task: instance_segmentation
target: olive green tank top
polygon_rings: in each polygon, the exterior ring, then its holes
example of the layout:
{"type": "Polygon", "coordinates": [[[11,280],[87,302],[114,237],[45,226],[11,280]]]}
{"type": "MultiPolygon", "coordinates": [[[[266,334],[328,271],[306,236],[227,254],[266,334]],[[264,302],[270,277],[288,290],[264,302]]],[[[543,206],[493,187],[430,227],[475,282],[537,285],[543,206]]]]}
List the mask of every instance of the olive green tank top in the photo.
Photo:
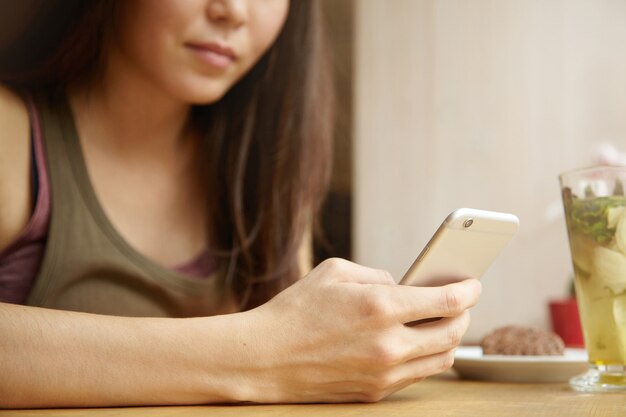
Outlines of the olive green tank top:
{"type": "Polygon", "coordinates": [[[125,316],[176,317],[206,316],[233,311],[233,303],[218,286],[217,274],[201,279],[189,277],[161,266],[136,251],[124,240],[109,221],[100,205],[90,182],[71,111],[64,98],[37,100],[48,163],[51,195],[51,217],[45,253],[41,267],[27,301],[29,305],[58,309],[125,316]]]}

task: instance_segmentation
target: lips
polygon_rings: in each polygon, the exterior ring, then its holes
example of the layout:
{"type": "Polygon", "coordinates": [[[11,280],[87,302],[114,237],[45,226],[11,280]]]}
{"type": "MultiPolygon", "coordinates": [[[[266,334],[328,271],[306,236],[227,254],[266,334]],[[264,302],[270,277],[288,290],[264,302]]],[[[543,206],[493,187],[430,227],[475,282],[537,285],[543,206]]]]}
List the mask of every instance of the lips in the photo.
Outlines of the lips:
{"type": "Polygon", "coordinates": [[[209,43],[204,43],[200,42],[196,43],[187,43],[186,46],[203,62],[213,67],[220,69],[227,69],[237,58],[236,53],[230,48],[213,42],[209,43]]]}

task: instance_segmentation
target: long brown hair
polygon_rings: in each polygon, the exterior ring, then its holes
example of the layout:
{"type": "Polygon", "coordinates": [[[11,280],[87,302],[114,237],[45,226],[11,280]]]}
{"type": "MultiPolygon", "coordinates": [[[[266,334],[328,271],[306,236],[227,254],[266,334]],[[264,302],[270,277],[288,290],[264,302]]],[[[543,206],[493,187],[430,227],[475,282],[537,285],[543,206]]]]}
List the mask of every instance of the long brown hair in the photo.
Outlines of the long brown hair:
{"type": "MultiPolygon", "coordinates": [[[[333,107],[332,84],[329,59],[324,44],[319,0],[292,0],[285,24],[276,42],[252,69],[217,103],[192,108],[193,123],[203,134],[201,162],[208,195],[209,247],[221,271],[220,278],[224,292],[235,295],[244,310],[261,304],[298,279],[300,272],[297,255],[307,231],[315,222],[329,182],[333,107]]],[[[60,92],[79,82],[92,82],[103,66],[104,51],[113,30],[119,0],[30,1],[48,9],[49,20],[34,16],[39,30],[16,34],[18,41],[0,53],[0,81],[26,92],[60,92]],[[48,22],[49,33],[42,21],[48,22]]]]}

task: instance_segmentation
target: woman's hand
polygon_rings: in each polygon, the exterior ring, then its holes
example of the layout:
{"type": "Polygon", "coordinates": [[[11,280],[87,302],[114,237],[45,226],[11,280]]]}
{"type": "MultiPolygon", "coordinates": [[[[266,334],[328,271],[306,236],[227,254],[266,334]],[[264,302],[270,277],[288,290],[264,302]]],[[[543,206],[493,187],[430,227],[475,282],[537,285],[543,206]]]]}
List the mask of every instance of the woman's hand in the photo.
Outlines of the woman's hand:
{"type": "Polygon", "coordinates": [[[246,356],[253,381],[255,402],[316,402],[377,401],[406,386],[450,368],[453,362],[453,354],[469,324],[468,309],[477,302],[481,289],[478,280],[468,280],[440,287],[413,287],[396,285],[389,273],[364,267],[341,259],[331,259],[322,263],[303,279],[281,293],[263,306],[245,313],[251,316],[247,335],[241,335],[240,342],[250,350],[246,356]],[[431,317],[443,317],[443,319],[410,327],[404,323],[431,317]]]}

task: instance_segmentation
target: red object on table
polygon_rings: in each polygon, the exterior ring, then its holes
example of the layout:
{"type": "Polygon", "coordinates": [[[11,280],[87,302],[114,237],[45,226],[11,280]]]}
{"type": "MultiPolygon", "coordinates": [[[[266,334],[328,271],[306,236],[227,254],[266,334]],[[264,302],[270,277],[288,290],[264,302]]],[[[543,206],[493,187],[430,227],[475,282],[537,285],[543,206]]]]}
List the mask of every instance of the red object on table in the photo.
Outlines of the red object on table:
{"type": "Polygon", "coordinates": [[[549,301],[550,314],[553,331],[561,337],[567,347],[584,347],[584,341],[583,336],[576,299],[574,298],[549,301]]]}

